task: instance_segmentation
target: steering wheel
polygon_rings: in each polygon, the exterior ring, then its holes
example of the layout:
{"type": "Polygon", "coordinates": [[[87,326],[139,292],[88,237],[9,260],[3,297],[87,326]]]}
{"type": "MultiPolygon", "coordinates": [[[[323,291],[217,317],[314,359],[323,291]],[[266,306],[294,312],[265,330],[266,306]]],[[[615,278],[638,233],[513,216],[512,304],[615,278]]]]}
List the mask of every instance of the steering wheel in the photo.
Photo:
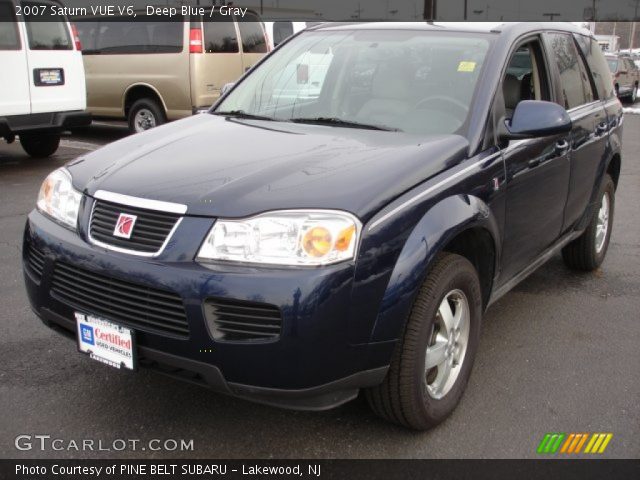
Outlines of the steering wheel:
{"type": "Polygon", "coordinates": [[[416,105],[415,110],[425,108],[425,104],[434,103],[433,107],[437,110],[445,111],[448,113],[452,113],[450,107],[453,107],[453,110],[460,114],[459,116],[464,119],[467,115],[469,107],[460,101],[454,98],[442,95],[436,95],[421,99],[416,105]]]}

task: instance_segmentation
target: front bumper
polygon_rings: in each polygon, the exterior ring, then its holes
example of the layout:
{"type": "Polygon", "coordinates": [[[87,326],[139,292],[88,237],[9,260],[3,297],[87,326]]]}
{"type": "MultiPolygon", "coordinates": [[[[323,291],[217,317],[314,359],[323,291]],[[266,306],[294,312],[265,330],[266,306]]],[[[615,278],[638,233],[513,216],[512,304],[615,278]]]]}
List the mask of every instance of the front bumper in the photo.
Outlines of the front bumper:
{"type": "MultiPolygon", "coordinates": [[[[278,268],[258,268],[242,266],[202,266],[183,254],[186,250],[194,253],[213,223],[212,219],[185,217],[161,256],[154,258],[137,257],[108,250],[88,243],[86,231],[72,232],[34,210],[28,217],[24,239],[24,274],[28,297],[34,310],[46,324],[75,338],[74,306],[64,303],[51,294],[51,282],[56,262],[64,262],[98,274],[135,282],[143,286],[170,290],[182,297],[189,326],[188,339],[136,328],[139,364],[179,378],[205,385],[220,392],[282,407],[319,410],[334,407],[355,397],[359,389],[379,384],[385,375],[395,342],[387,342],[353,345],[348,342],[348,326],[354,265],[342,264],[320,269],[278,268]],[[282,311],[282,331],[277,341],[247,342],[213,340],[202,305],[206,298],[222,296],[235,300],[256,300],[277,306],[282,311]],[[26,256],[31,244],[45,255],[41,276],[34,275],[26,264],[26,256]]],[[[85,205],[84,216],[90,207],[85,205]]]]}

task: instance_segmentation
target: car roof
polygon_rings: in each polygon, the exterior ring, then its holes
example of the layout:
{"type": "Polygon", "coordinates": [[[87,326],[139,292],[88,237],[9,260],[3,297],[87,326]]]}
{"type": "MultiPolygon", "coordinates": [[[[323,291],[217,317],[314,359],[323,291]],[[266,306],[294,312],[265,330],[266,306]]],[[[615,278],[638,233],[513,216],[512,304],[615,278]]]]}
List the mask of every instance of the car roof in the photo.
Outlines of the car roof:
{"type": "Polygon", "coordinates": [[[589,36],[594,36],[589,30],[568,22],[446,22],[388,22],[342,23],[330,22],[307,28],[310,30],[326,30],[330,31],[339,30],[413,30],[479,33],[503,34],[525,34],[529,32],[544,30],[557,30],[583,34],[589,36]]]}

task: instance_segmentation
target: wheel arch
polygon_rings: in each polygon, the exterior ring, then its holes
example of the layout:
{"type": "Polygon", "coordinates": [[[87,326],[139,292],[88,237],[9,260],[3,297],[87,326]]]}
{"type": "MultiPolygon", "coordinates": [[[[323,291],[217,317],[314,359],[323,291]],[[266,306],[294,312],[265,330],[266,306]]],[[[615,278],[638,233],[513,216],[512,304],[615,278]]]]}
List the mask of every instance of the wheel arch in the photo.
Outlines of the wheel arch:
{"type": "Polygon", "coordinates": [[[397,260],[382,299],[371,337],[372,342],[396,340],[401,333],[418,290],[424,281],[437,255],[442,252],[456,253],[468,259],[475,267],[480,279],[484,308],[488,305],[501,249],[498,223],[490,208],[478,197],[466,195],[457,195],[443,199],[431,208],[416,225],[405,243],[397,260]]]}
{"type": "Polygon", "coordinates": [[[129,110],[135,101],[144,98],[151,98],[157,100],[163,110],[165,115],[167,114],[167,107],[163,98],[159,91],[153,85],[146,83],[140,82],[131,85],[124,91],[122,103],[124,116],[128,117],[129,110]]]}
{"type": "Polygon", "coordinates": [[[618,185],[620,175],[621,167],[621,156],[619,152],[615,152],[612,156],[607,166],[606,173],[612,177],[614,184],[616,190],[618,185]]]}

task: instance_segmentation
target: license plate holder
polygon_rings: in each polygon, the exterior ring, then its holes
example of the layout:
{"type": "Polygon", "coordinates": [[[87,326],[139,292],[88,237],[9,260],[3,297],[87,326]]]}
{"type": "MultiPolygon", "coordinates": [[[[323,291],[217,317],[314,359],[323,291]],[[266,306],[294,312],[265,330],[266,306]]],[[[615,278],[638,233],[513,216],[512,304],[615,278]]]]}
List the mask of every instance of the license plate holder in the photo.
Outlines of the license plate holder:
{"type": "Polygon", "coordinates": [[[77,341],[78,349],[81,353],[89,355],[92,359],[118,369],[136,370],[137,366],[135,335],[135,330],[120,325],[104,318],[80,312],[74,312],[77,328],[77,341]]]}
{"type": "Polygon", "coordinates": [[[62,68],[38,68],[34,70],[34,82],[36,86],[59,86],[65,84],[64,71],[62,68]]]}

